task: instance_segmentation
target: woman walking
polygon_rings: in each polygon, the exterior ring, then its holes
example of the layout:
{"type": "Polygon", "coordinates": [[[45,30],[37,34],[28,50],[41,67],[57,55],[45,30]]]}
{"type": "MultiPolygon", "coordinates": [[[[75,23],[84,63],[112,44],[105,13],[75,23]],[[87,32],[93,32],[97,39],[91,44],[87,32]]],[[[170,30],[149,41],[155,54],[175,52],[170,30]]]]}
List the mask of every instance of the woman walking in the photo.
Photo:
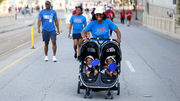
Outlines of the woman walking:
{"type": "Polygon", "coordinates": [[[87,32],[91,31],[93,39],[94,38],[107,38],[111,37],[109,35],[109,30],[110,30],[114,31],[117,35],[117,37],[116,42],[119,43],[121,42],[121,34],[118,28],[111,20],[107,19],[106,20],[106,15],[104,14],[103,9],[99,8],[96,8],[95,13],[93,16],[93,21],[90,22],[87,26],[81,33],[82,36],[84,41],[88,41],[87,38],[87,32]]]}
{"type": "Polygon", "coordinates": [[[74,58],[77,58],[79,55],[81,45],[82,41],[81,32],[82,31],[84,27],[86,27],[87,24],[86,19],[81,13],[82,13],[82,7],[80,6],[78,6],[76,12],[77,10],[77,14],[73,15],[70,20],[69,34],[68,36],[69,38],[71,34],[71,30],[73,26],[73,34],[72,32],[74,47],[74,53],[75,51],[74,55],[74,58]],[[78,49],[78,55],[77,52],[77,47],[78,49]]]}

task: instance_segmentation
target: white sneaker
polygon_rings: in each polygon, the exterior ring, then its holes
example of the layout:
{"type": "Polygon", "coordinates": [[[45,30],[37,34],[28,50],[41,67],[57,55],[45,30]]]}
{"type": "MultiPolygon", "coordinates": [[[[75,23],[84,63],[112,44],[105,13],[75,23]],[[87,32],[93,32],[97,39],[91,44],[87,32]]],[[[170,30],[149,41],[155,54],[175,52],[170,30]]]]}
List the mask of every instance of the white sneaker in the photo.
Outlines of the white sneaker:
{"type": "Polygon", "coordinates": [[[48,56],[45,56],[44,61],[48,62],[46,61],[48,61],[48,56]]]}
{"type": "Polygon", "coordinates": [[[56,56],[53,56],[53,60],[52,58],[53,62],[57,62],[56,56]]]}

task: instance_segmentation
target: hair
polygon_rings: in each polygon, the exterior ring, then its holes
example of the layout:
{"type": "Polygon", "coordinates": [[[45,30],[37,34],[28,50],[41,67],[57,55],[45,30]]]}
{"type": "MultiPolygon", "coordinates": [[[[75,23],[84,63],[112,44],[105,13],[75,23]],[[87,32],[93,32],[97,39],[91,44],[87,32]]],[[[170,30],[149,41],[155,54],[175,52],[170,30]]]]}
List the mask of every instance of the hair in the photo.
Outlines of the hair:
{"type": "MultiPolygon", "coordinates": [[[[103,20],[105,20],[107,18],[105,13],[102,14],[104,15],[103,20]]],[[[95,16],[95,13],[92,18],[92,20],[97,20],[95,16]]]]}
{"type": "Polygon", "coordinates": [[[86,7],[85,11],[89,11],[88,7],[87,9],[86,7]]]}
{"type": "Polygon", "coordinates": [[[77,10],[79,7],[81,10],[82,12],[83,10],[81,6],[77,6],[77,10]]]}

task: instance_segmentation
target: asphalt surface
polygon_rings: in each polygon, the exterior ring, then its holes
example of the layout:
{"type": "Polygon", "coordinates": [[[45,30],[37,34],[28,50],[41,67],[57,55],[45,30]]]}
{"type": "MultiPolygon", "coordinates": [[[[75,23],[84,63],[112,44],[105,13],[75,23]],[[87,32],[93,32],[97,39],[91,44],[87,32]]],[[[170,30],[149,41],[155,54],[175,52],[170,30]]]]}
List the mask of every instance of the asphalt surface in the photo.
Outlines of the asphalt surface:
{"type": "MultiPolygon", "coordinates": [[[[73,41],[67,38],[68,32],[65,26],[63,32],[57,39],[57,44],[58,48],[57,53],[57,57],[58,61],[56,63],[52,62],[52,54],[51,43],[49,49],[49,62],[44,62],[43,44],[41,40],[36,40],[35,49],[34,50],[30,49],[30,44],[28,44],[18,50],[14,49],[14,53],[0,60],[0,101],[56,101],[60,100],[65,101],[75,101],[84,100],[84,90],[81,90],[81,94],[77,94],[78,73],[79,67],[79,63],[73,57],[74,54],[73,49],[73,41]]],[[[133,25],[129,27],[125,25],[120,25],[118,20],[114,21],[118,26],[122,34],[122,41],[121,46],[123,59],[122,62],[122,71],[120,75],[121,90],[121,94],[118,96],[114,90],[114,101],[176,101],[180,101],[180,72],[180,43],[174,41],[146,30],[144,28],[133,25]]],[[[99,101],[103,101],[105,96],[105,90],[100,92],[93,92],[93,99],[88,99],[85,101],[95,100],[99,101]]],[[[116,38],[114,33],[113,38],[116,38]]],[[[3,38],[6,38],[5,34],[3,38]]],[[[0,47],[5,47],[5,45],[0,47]]],[[[23,31],[19,34],[23,33],[23,31]]]]}

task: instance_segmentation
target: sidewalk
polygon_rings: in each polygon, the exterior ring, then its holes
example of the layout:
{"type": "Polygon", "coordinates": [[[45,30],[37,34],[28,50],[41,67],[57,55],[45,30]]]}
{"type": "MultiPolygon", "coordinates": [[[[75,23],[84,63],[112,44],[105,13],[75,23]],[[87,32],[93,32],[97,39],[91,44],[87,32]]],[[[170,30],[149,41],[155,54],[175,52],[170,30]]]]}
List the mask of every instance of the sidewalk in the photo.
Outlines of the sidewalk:
{"type": "Polygon", "coordinates": [[[17,14],[17,19],[15,24],[8,26],[4,27],[0,27],[0,34],[3,33],[16,30],[21,29],[25,27],[33,25],[37,19],[36,20],[37,16],[37,13],[33,13],[31,16],[27,14],[26,16],[25,16],[20,13],[17,14]]]}
{"type": "Polygon", "coordinates": [[[135,20],[135,18],[136,14],[135,16],[136,12],[134,11],[132,11],[133,15],[132,14],[132,19],[131,19],[133,24],[137,25],[138,26],[142,26],[143,24],[143,12],[144,11],[141,10],[137,11],[137,18],[139,19],[135,20]]]}

